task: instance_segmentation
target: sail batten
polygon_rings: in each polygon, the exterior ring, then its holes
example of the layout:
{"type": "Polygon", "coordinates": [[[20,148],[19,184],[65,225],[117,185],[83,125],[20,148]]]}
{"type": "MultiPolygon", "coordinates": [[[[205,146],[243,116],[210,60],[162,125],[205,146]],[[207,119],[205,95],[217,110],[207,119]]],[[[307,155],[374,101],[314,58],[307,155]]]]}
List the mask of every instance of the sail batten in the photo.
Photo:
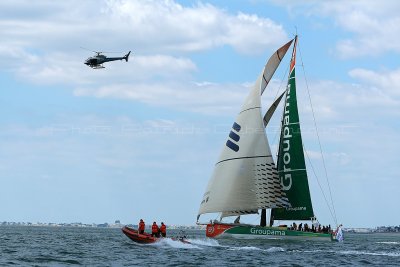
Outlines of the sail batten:
{"type": "Polygon", "coordinates": [[[271,155],[262,155],[260,156],[256,156],[246,157],[230,158],[222,160],[216,163],[216,165],[217,165],[223,162],[233,160],[245,159],[256,158],[271,157],[273,156],[271,155]]]}

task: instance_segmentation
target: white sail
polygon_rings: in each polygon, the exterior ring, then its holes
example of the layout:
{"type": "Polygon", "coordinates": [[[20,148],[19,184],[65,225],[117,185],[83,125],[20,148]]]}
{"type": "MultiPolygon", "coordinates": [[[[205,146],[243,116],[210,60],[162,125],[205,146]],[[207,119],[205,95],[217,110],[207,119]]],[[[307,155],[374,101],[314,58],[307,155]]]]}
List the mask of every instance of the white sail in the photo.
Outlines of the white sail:
{"type": "Polygon", "coordinates": [[[265,66],[265,67],[262,74],[261,91],[261,96],[269,82],[286,53],[294,39],[293,39],[287,43],[277,50],[270,58],[265,66]]]}
{"type": "Polygon", "coordinates": [[[285,91],[277,98],[268,110],[264,116],[264,119],[263,117],[265,127],[267,126],[271,118],[279,104],[284,95],[286,91],[285,91]]]}
{"type": "Polygon", "coordinates": [[[257,212],[258,209],[265,208],[284,207],[288,204],[285,200],[279,181],[266,135],[263,120],[261,113],[261,95],[264,78],[264,69],[242,107],[238,115],[217,163],[202,200],[200,207],[199,214],[218,212],[222,212],[223,216],[227,216],[235,214],[245,214],[257,212]]]}

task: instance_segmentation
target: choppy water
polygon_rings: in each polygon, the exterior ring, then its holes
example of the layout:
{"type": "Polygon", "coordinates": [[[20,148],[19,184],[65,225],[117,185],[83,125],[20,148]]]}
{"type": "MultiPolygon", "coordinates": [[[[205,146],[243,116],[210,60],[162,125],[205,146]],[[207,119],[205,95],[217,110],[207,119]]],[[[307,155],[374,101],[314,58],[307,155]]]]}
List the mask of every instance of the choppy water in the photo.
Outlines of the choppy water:
{"type": "MultiPolygon", "coordinates": [[[[155,244],[145,245],[137,244],[131,241],[118,229],[96,228],[68,228],[0,226],[0,266],[71,266],[75,265],[90,266],[272,266],[338,266],[347,265],[400,266],[400,234],[346,234],[344,243],[326,242],[270,240],[215,240],[205,239],[204,232],[196,231],[186,231],[190,238],[191,244],[185,244],[167,239],[155,244]]],[[[169,231],[170,236],[177,233],[173,231],[169,231]]]]}

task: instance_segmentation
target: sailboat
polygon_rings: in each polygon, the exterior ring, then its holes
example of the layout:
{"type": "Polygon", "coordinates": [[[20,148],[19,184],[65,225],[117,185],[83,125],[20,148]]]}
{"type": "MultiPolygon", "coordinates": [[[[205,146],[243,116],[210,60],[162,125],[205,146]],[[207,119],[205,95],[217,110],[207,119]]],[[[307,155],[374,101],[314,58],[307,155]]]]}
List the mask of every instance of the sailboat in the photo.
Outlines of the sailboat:
{"type": "Polygon", "coordinates": [[[209,213],[220,213],[221,219],[227,217],[238,216],[234,223],[227,223],[215,220],[206,225],[206,236],[212,238],[232,237],[237,238],[285,238],[323,240],[336,240],[333,232],[327,229],[323,232],[319,230],[312,205],[304,156],[299,117],[297,105],[295,72],[297,37],[281,47],[271,56],[246,99],[230,131],[205,192],[201,202],[196,222],[200,225],[199,219],[201,215],[209,213]],[[279,65],[292,43],[293,47],[286,90],[278,97],[262,117],[261,96],[279,65]],[[275,165],[265,130],[273,114],[284,96],[285,96],[277,161],[275,165]],[[305,231],[294,224],[290,227],[283,225],[273,226],[276,220],[291,221],[311,221],[310,227],[305,231]],[[261,213],[260,225],[244,224],[240,223],[239,218],[249,214],[259,214],[261,213]],[[267,225],[267,211],[270,211],[269,225],[267,225]]]}

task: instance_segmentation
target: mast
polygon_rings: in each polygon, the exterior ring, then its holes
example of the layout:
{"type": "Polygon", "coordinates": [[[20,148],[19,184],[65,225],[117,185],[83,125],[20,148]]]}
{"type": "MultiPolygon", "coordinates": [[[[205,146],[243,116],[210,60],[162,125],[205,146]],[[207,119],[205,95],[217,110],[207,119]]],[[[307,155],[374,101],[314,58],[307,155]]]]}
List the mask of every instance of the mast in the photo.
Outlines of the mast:
{"type": "Polygon", "coordinates": [[[266,225],[266,209],[262,209],[261,212],[260,226],[265,227],[266,225]]]}
{"type": "Polygon", "coordinates": [[[314,215],[309,188],[303,148],[298,110],[297,104],[296,93],[295,71],[296,55],[297,35],[294,40],[294,44],[290,66],[289,76],[284,107],[280,140],[277,161],[277,167],[282,187],[291,204],[291,208],[278,208],[272,210],[271,218],[283,220],[310,220],[314,215]]]}

